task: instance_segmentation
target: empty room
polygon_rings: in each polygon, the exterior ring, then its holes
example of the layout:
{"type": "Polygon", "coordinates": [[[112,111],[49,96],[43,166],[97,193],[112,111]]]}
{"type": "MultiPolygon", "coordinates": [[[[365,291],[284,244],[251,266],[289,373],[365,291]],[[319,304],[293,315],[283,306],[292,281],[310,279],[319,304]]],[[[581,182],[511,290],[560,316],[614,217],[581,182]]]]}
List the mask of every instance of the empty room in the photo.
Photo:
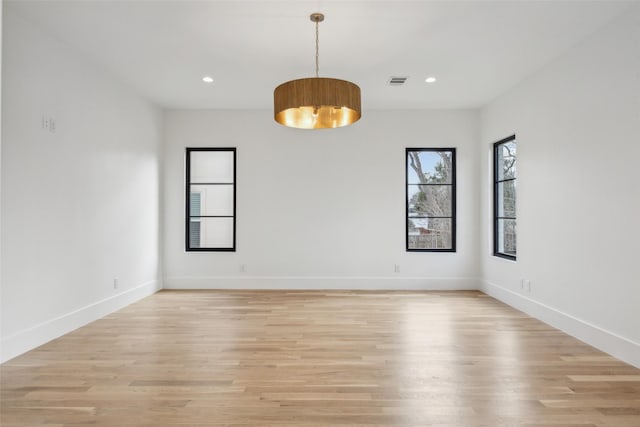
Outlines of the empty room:
{"type": "Polygon", "coordinates": [[[1,5],[0,382],[0,425],[4,426],[419,426],[462,427],[527,426],[640,427],[640,185],[636,182],[640,152],[640,1],[429,1],[3,0],[1,5]]]}

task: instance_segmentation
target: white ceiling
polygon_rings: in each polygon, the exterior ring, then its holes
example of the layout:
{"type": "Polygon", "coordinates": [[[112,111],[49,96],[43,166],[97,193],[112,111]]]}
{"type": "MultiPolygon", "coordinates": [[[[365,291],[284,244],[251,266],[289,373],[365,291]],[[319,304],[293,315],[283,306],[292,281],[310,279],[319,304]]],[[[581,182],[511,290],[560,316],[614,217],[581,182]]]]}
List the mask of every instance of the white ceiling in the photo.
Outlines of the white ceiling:
{"type": "Polygon", "coordinates": [[[320,25],[320,75],[350,80],[361,86],[363,109],[475,108],[490,101],[622,13],[635,2],[599,1],[283,1],[192,1],[116,0],[34,1],[5,1],[5,9],[33,23],[86,55],[147,98],[166,108],[271,109],[273,100],[273,88],[290,79],[313,76],[314,70],[314,25],[308,17],[311,12],[323,12],[327,18],[320,25]],[[389,87],[385,84],[390,76],[410,76],[404,87],[389,87]],[[439,80],[430,86],[423,81],[427,75],[435,75],[439,80]],[[201,80],[204,75],[213,75],[215,82],[208,86],[201,80]]]}

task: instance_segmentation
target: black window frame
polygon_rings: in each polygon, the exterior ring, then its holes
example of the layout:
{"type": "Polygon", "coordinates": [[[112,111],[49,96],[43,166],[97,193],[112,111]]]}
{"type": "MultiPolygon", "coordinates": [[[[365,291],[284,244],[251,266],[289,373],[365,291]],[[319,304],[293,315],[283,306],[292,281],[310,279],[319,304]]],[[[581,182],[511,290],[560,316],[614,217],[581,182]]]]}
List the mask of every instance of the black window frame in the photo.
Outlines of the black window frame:
{"type": "MultiPolygon", "coordinates": [[[[498,163],[500,146],[515,140],[517,145],[516,135],[514,134],[498,141],[493,144],[493,254],[494,256],[514,261],[517,261],[517,231],[516,234],[516,255],[512,255],[504,252],[500,252],[499,247],[499,221],[507,219],[516,221],[516,231],[517,229],[517,205],[516,208],[516,213],[514,217],[498,216],[499,212],[499,184],[509,181],[517,181],[517,165],[516,168],[516,176],[513,178],[499,180],[499,167],[498,163]]],[[[517,164],[517,152],[516,154],[516,166],[517,164]]],[[[516,201],[517,199],[517,188],[516,190],[516,201]]]]}
{"type": "Polygon", "coordinates": [[[186,147],[185,152],[185,252],[236,252],[236,218],[237,214],[236,210],[237,170],[237,152],[235,147],[186,147]],[[233,153],[233,183],[191,183],[191,152],[220,152],[223,151],[233,153]],[[191,215],[191,185],[233,185],[233,215],[191,215]],[[233,238],[231,247],[221,247],[217,248],[211,247],[190,247],[190,224],[191,218],[233,218],[233,238]]]}
{"type": "Polygon", "coordinates": [[[405,149],[405,243],[406,252],[439,252],[452,253],[456,252],[457,210],[456,212],[457,188],[456,179],[457,174],[456,169],[456,147],[439,148],[425,147],[409,147],[405,149]],[[421,217],[409,216],[410,205],[409,194],[409,185],[419,185],[417,184],[409,184],[409,152],[420,152],[422,151],[433,152],[451,152],[452,166],[451,184],[419,184],[422,185],[451,185],[451,217],[430,217],[433,218],[442,218],[451,219],[451,247],[439,249],[437,248],[428,249],[412,248],[409,247],[409,218],[423,218],[421,217]]]}

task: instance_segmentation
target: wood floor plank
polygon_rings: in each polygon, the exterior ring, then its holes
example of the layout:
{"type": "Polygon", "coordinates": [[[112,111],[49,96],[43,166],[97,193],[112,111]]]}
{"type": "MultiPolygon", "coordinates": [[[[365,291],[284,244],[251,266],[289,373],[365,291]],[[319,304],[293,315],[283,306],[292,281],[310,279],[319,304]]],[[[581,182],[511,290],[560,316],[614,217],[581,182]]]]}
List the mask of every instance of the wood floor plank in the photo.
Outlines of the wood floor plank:
{"type": "Polygon", "coordinates": [[[370,427],[379,426],[525,426],[640,427],[640,371],[476,291],[434,292],[368,291],[163,291],[16,358],[0,366],[0,424],[4,426],[232,426],[314,427],[329,426],[370,427]]]}

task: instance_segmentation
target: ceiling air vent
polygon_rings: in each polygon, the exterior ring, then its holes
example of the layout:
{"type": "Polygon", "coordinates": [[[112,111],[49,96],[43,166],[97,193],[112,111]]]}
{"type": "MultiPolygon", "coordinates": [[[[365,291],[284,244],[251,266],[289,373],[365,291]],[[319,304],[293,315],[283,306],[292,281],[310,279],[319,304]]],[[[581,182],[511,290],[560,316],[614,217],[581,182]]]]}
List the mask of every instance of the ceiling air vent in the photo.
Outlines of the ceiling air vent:
{"type": "Polygon", "coordinates": [[[393,76],[389,78],[388,82],[388,86],[396,87],[404,85],[408,78],[407,76],[401,77],[397,76],[393,76]]]}

